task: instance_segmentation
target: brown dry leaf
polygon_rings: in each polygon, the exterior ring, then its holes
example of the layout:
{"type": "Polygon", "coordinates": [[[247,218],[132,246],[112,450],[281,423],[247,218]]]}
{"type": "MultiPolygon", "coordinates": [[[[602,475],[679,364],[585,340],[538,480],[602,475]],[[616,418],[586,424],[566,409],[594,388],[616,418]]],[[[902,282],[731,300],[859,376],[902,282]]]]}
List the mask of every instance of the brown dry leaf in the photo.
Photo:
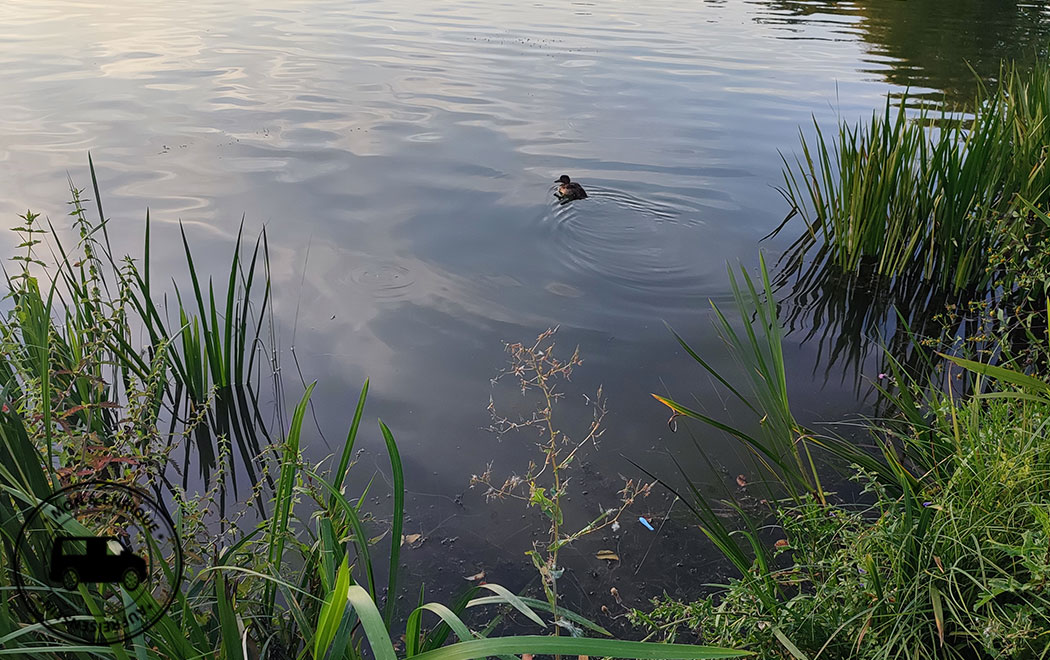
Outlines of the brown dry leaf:
{"type": "Polygon", "coordinates": [[[600,550],[595,555],[597,559],[602,560],[615,561],[619,561],[620,557],[614,552],[610,550],[600,550]]]}
{"type": "Polygon", "coordinates": [[[472,581],[478,581],[483,580],[486,575],[484,570],[483,570],[473,575],[464,577],[465,580],[472,581]]]}
{"type": "Polygon", "coordinates": [[[741,474],[736,477],[736,482],[739,487],[743,488],[747,486],[747,481],[744,475],[741,474]]]}
{"type": "Polygon", "coordinates": [[[940,569],[941,573],[944,573],[945,571],[941,560],[938,556],[934,555],[933,558],[938,568],[940,569]]]}
{"type": "Polygon", "coordinates": [[[863,624],[857,639],[855,648],[859,651],[860,645],[872,621],[873,615],[869,615],[864,624],[863,624]]]}
{"type": "Polygon", "coordinates": [[[409,544],[410,546],[418,542],[422,538],[422,534],[414,534],[402,535],[402,541],[401,545],[409,544]]]}

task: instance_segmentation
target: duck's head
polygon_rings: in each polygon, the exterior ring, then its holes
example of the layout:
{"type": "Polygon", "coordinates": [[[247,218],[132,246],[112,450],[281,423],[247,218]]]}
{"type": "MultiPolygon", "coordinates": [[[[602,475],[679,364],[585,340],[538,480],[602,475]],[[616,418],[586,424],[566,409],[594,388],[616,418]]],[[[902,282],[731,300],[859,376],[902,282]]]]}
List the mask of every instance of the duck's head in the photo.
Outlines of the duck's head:
{"type": "Polygon", "coordinates": [[[567,175],[563,175],[555,182],[560,184],[565,185],[569,184],[571,181],[570,177],[567,175]]]}

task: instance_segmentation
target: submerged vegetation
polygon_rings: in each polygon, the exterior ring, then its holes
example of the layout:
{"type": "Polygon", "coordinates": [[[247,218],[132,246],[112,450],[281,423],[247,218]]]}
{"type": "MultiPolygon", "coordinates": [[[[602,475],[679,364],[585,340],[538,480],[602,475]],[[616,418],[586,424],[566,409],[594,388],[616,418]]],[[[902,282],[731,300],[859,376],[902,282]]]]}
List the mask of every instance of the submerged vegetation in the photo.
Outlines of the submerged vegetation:
{"type": "MultiPolygon", "coordinates": [[[[175,602],[152,627],[123,641],[102,635],[88,640],[71,638],[64,618],[45,625],[28,615],[15,583],[31,590],[56,589],[41,578],[15,577],[13,564],[0,573],[0,655],[20,657],[207,658],[408,658],[453,660],[513,654],[557,654],[635,658],[711,658],[747,655],[728,649],[614,640],[604,629],[556,603],[523,598],[494,583],[471,587],[454,605],[428,603],[420,591],[408,613],[399,609],[400,540],[405,513],[404,478],[395,436],[381,420],[377,426],[389,458],[393,506],[385,521],[364,505],[372,482],[353,478],[355,448],[364,416],[368,383],[361,389],[343,447],[319,465],[307,461],[303,455],[304,421],[315,384],[307,386],[287,424],[279,413],[267,424],[252,388],[268,381],[280,393],[276,354],[265,336],[270,288],[265,233],[244,258],[239,236],[224,289],[204,280],[182,235],[193,298],[176,289],[172,306],[150,285],[149,217],[144,261],[114,259],[96,183],[97,221],[89,219],[82,191],[72,188],[73,247],[62,244],[63,231],[28,211],[16,229],[24,239],[8,278],[9,296],[0,323],[0,533],[8,558],[20,541],[20,530],[31,510],[62,486],[105,480],[149,491],[171,513],[184,557],[182,564],[155,549],[149,571],[138,587],[85,585],[52,593],[87,607],[82,616],[101,624],[107,603],[125,609],[132,590],[160,579],[176,580],[175,602]],[[544,634],[488,637],[506,607],[522,615],[544,634]],[[227,501],[238,469],[249,476],[247,491],[227,501]],[[196,475],[178,473],[192,450],[204,469],[196,475]],[[565,620],[577,623],[579,636],[550,636],[565,620]],[[487,608],[493,613],[479,625],[468,626],[467,613],[487,608]],[[185,565],[182,583],[170,567],[185,565]]],[[[83,525],[47,506],[42,513],[50,534],[84,534],[83,525]]],[[[44,566],[48,549],[28,545],[23,566],[44,566]]],[[[160,609],[150,593],[136,593],[136,601],[160,609]]]]}

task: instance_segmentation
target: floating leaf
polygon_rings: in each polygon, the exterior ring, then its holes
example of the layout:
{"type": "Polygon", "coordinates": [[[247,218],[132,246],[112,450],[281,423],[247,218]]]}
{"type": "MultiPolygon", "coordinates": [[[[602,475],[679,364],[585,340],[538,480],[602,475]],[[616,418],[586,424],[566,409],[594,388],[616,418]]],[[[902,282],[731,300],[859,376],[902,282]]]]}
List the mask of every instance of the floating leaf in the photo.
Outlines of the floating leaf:
{"type": "Polygon", "coordinates": [[[464,577],[465,580],[472,581],[479,581],[484,579],[486,574],[484,570],[483,570],[473,575],[464,577]]]}
{"type": "Polygon", "coordinates": [[[401,545],[405,545],[406,543],[411,546],[415,545],[418,542],[423,538],[421,534],[418,533],[414,534],[402,535],[401,545]]]}
{"type": "Polygon", "coordinates": [[[596,558],[600,560],[615,561],[619,561],[620,557],[614,552],[610,550],[601,550],[596,553],[596,558]]]}
{"type": "Polygon", "coordinates": [[[739,487],[744,488],[748,485],[748,483],[744,475],[741,474],[736,477],[736,482],[739,487]]]}

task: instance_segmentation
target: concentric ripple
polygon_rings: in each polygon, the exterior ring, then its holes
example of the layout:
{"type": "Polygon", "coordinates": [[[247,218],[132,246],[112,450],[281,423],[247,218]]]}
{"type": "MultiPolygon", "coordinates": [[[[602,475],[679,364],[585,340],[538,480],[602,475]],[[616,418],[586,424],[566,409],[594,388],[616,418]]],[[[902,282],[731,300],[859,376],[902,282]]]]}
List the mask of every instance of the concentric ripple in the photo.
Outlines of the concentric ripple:
{"type": "Polygon", "coordinates": [[[703,224],[693,219],[689,222],[682,221],[680,210],[671,205],[638,197],[621,191],[589,186],[589,198],[562,205],[556,203],[545,223],[552,251],[566,269],[584,279],[596,279],[628,291],[660,292],[666,294],[696,289],[701,274],[685,248],[685,233],[693,234],[690,241],[696,243],[695,232],[703,231],[703,224]]]}
{"type": "Polygon", "coordinates": [[[358,267],[352,270],[350,276],[351,281],[368,292],[376,299],[391,300],[400,300],[407,297],[410,287],[416,282],[411,270],[404,266],[397,264],[373,264],[358,267]]]}

